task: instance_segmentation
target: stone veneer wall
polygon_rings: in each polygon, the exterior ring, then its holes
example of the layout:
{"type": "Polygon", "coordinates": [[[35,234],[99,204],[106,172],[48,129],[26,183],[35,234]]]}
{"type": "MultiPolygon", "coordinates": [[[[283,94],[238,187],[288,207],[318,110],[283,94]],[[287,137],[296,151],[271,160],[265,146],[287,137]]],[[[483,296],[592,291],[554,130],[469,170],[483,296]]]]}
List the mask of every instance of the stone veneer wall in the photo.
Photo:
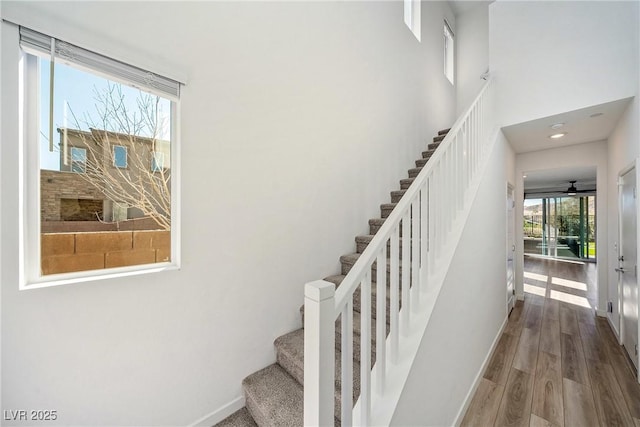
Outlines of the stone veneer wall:
{"type": "Polygon", "coordinates": [[[73,233],[41,233],[41,269],[43,275],[145,264],[170,261],[170,231],[129,231],[73,233]]]}
{"type": "Polygon", "coordinates": [[[41,196],[41,221],[61,221],[61,199],[99,200],[101,201],[105,199],[105,195],[95,187],[82,178],[78,173],[41,170],[40,174],[41,196]]]}

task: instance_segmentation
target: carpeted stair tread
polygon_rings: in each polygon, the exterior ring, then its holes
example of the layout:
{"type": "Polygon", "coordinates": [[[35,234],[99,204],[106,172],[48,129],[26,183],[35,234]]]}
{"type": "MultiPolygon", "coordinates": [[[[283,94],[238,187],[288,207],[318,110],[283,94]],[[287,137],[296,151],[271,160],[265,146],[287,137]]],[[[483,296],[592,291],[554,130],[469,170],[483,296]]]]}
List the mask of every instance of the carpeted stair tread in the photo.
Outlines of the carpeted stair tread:
{"type": "Polygon", "coordinates": [[[385,218],[373,218],[369,220],[370,234],[376,234],[380,227],[384,224],[385,218]]]}
{"type": "Polygon", "coordinates": [[[422,152],[422,158],[427,159],[431,157],[435,152],[435,149],[431,149],[422,152]]]}
{"type": "Polygon", "coordinates": [[[403,191],[404,190],[408,189],[415,179],[416,178],[407,178],[405,179],[401,179],[400,182],[400,187],[403,191]]]}
{"type": "Polygon", "coordinates": [[[440,135],[447,134],[450,130],[452,128],[448,128],[443,130],[438,131],[438,135],[440,135]]]}
{"type": "MultiPolygon", "coordinates": [[[[370,234],[368,235],[362,235],[356,236],[355,240],[356,244],[356,253],[363,253],[366,248],[370,243],[375,235],[370,234]]],[[[399,238],[399,244],[398,248],[400,257],[402,260],[402,238],[399,238]]],[[[387,242],[387,254],[391,255],[390,254],[391,238],[387,242]]]]}
{"type": "Polygon", "coordinates": [[[446,136],[446,134],[441,134],[443,135],[439,135],[433,138],[433,142],[441,142],[446,136]]]}
{"type": "Polygon", "coordinates": [[[412,168],[408,170],[408,174],[409,178],[413,178],[417,177],[417,176],[422,169],[422,167],[418,167],[416,168],[412,168]]]}
{"type": "Polygon", "coordinates": [[[256,427],[257,425],[251,416],[247,408],[245,406],[239,410],[235,412],[214,426],[217,427],[256,427]]]}
{"type": "Polygon", "coordinates": [[[303,387],[278,364],[273,364],[245,378],[243,384],[247,408],[258,426],[264,427],[289,426],[303,426],[303,387]]]}
{"type": "Polygon", "coordinates": [[[391,192],[391,199],[392,203],[398,203],[403,195],[406,193],[406,190],[395,190],[391,192]]]}
{"type": "MultiPolygon", "coordinates": [[[[299,329],[276,339],[274,343],[277,353],[277,362],[282,367],[297,381],[302,385],[304,384],[304,329],[299,329]]],[[[342,384],[341,369],[342,355],[339,348],[336,348],[335,357],[335,377],[334,381],[335,393],[335,418],[340,418],[342,384]]],[[[360,365],[358,361],[354,359],[353,364],[353,402],[354,404],[360,392],[360,365]]]]}
{"type": "MultiPolygon", "coordinates": [[[[352,254],[347,254],[340,257],[340,261],[343,268],[343,273],[345,276],[362,254],[360,253],[350,253],[352,254]],[[345,267],[348,267],[348,271],[345,273],[345,267]]],[[[390,259],[391,258],[387,257],[386,262],[387,271],[390,272],[390,259]]],[[[377,262],[374,261],[372,268],[372,271],[375,272],[377,271],[377,262]]],[[[402,263],[399,261],[398,266],[400,273],[402,270],[402,263]]],[[[376,279],[372,276],[372,280],[376,279]]]]}
{"type": "Polygon", "coordinates": [[[380,205],[381,215],[382,218],[385,218],[389,216],[397,204],[398,203],[385,203],[380,205]]]}
{"type": "Polygon", "coordinates": [[[429,144],[428,145],[428,150],[433,150],[437,149],[440,144],[440,142],[434,142],[429,144]]]}
{"type": "Polygon", "coordinates": [[[417,167],[424,167],[427,163],[429,160],[429,158],[422,158],[424,159],[419,159],[415,161],[416,168],[417,167]]]}

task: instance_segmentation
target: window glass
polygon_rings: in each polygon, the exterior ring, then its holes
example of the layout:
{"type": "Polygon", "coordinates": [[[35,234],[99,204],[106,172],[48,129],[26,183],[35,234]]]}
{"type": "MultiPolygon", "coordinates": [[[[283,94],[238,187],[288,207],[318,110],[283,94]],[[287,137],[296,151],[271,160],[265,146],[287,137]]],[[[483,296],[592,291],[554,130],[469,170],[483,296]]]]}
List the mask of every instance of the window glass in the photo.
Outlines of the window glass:
{"type": "Polygon", "coordinates": [[[52,80],[50,58],[30,55],[40,80],[28,82],[38,88],[39,120],[38,136],[40,173],[40,231],[41,247],[40,272],[42,276],[64,273],[98,270],[171,261],[171,117],[172,101],[105,77],[103,73],[95,73],[55,60],[52,80]],[[53,117],[50,117],[50,96],[53,92],[53,117]],[[50,118],[54,124],[50,132],[50,118]]]}
{"type": "Polygon", "coordinates": [[[114,166],[121,168],[127,168],[127,147],[119,145],[113,145],[113,152],[114,166]]]}

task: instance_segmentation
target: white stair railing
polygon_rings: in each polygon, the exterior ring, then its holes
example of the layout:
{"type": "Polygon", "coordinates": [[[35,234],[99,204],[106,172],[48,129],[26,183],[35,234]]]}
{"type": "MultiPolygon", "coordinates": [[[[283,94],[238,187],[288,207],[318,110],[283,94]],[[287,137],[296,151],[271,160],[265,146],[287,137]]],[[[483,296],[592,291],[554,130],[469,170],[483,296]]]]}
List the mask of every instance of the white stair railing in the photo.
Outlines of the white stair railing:
{"type": "Polygon", "coordinates": [[[322,280],[305,284],[304,421],[306,426],[334,425],[334,390],[336,320],[340,317],[341,381],[341,422],[343,426],[355,425],[388,424],[418,347],[410,337],[424,331],[466,220],[492,140],[490,136],[493,131],[492,83],[489,79],[471,106],[457,121],[353,266],[336,291],[334,284],[322,280]],[[360,308],[360,394],[357,404],[353,406],[353,310],[359,294],[360,308]],[[372,312],[371,288],[374,277],[376,286],[375,319],[372,312]],[[375,363],[372,370],[372,331],[375,327],[375,363]],[[387,287],[390,293],[389,312],[389,333],[387,337],[387,287]],[[378,412],[372,414],[372,400],[378,412]]]}

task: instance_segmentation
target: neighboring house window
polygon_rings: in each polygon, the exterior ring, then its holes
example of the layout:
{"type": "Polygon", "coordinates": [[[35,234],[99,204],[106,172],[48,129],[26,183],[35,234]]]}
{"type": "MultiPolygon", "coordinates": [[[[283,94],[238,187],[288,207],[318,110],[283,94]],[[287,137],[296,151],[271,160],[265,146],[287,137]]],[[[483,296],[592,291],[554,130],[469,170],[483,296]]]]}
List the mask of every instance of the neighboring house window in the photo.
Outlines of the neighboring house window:
{"type": "Polygon", "coordinates": [[[71,172],[80,173],[86,173],[86,164],[87,158],[86,149],[77,147],[71,147],[71,172]]]}
{"type": "Polygon", "coordinates": [[[114,166],[118,168],[127,168],[127,147],[120,145],[113,145],[113,158],[114,166]]]}
{"type": "Polygon", "coordinates": [[[22,80],[23,84],[25,136],[23,145],[26,160],[25,181],[36,185],[25,185],[27,212],[36,212],[24,218],[25,274],[21,286],[68,283],[115,273],[124,274],[158,270],[165,267],[178,265],[176,207],[176,165],[172,162],[176,148],[175,120],[178,115],[180,83],[20,26],[20,44],[23,54],[22,80]],[[153,174],[148,168],[151,162],[154,166],[153,174]]]}
{"type": "Polygon", "coordinates": [[[447,78],[451,84],[454,84],[455,60],[454,34],[449,25],[445,20],[444,23],[444,73],[447,78]]]}
{"type": "Polygon", "coordinates": [[[151,167],[151,171],[154,172],[161,172],[164,167],[164,153],[162,152],[153,152],[152,162],[151,167]]]}
{"type": "Polygon", "coordinates": [[[404,21],[407,26],[412,32],[419,42],[421,39],[421,0],[404,0],[404,21]]]}

